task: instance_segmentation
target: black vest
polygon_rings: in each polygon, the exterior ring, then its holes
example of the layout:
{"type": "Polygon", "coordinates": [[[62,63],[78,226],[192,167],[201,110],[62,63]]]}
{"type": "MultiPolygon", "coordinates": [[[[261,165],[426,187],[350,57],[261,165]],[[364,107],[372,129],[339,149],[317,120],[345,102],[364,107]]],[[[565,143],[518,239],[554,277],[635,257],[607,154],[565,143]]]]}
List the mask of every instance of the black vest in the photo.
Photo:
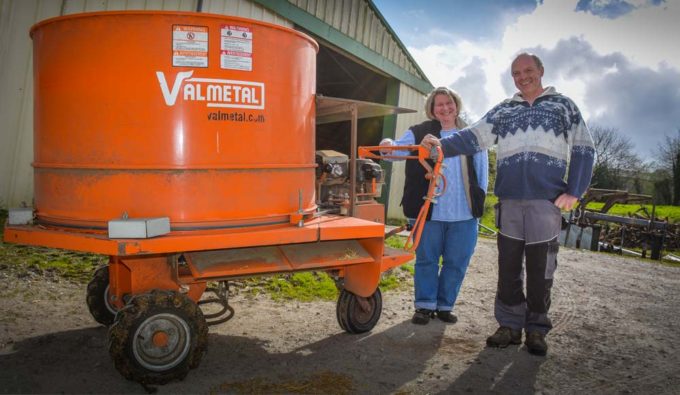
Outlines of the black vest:
{"type": "MultiPolygon", "coordinates": [[[[418,160],[407,160],[405,163],[405,173],[404,190],[401,204],[403,208],[404,215],[408,218],[417,218],[424,201],[429,185],[429,181],[425,177],[426,173],[425,169],[418,160]]],[[[414,144],[418,146],[428,133],[440,139],[441,126],[440,122],[436,120],[429,120],[409,128],[414,135],[415,140],[414,144]]],[[[431,205],[427,215],[427,220],[431,219],[432,212],[431,205]]],[[[418,151],[412,151],[409,155],[417,155],[418,151]]],[[[428,160],[429,164],[434,167],[433,161],[428,160]]]]}

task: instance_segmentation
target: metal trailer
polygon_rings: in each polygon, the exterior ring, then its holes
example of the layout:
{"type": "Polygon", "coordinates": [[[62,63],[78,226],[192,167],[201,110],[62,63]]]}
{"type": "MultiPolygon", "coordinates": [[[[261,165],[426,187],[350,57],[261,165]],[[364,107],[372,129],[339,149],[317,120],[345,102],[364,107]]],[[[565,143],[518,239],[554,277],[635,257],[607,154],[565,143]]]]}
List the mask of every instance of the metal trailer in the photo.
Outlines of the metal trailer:
{"type": "MultiPolygon", "coordinates": [[[[409,110],[349,100],[314,97],[316,43],[304,34],[264,22],[208,14],[133,11],[79,14],[42,21],[33,27],[35,74],[35,207],[11,211],[3,241],[109,255],[109,264],[97,270],[87,288],[87,305],[96,322],[109,326],[109,351],[117,370],[126,378],[146,384],[160,384],[185,377],[189,370],[198,366],[207,347],[208,325],[227,321],[234,313],[228,302],[228,281],[242,277],[313,270],[325,270],[336,278],[341,289],[337,305],[338,324],[350,334],[371,331],[381,315],[382,297],[378,286],[382,272],[413,259],[411,253],[385,247],[384,207],[375,201],[383,181],[382,168],[369,158],[356,158],[357,118],[401,113],[409,110]],[[351,120],[351,155],[314,149],[314,122],[332,122],[339,119],[351,120]],[[220,311],[205,314],[201,307],[216,302],[220,311]]],[[[434,166],[428,203],[435,197],[434,185],[439,179],[441,156],[434,166]]],[[[407,147],[423,164],[431,154],[418,147],[407,147]]],[[[415,249],[417,232],[409,244],[415,249]]]]}

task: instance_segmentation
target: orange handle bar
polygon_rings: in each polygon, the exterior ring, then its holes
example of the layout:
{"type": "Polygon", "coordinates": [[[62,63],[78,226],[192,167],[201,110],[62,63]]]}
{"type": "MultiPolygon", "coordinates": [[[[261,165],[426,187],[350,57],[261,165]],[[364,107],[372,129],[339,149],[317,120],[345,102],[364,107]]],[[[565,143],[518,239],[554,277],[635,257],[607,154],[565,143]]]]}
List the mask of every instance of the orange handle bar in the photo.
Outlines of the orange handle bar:
{"type": "Polygon", "coordinates": [[[420,145],[406,145],[402,146],[364,146],[358,147],[358,158],[383,159],[429,159],[430,155],[429,151],[420,145]],[[391,155],[388,153],[393,151],[418,151],[418,155],[411,155],[405,156],[395,155],[391,155]],[[380,151],[383,153],[376,153],[376,151],[380,151]]]}
{"type": "Polygon", "coordinates": [[[368,146],[358,147],[358,155],[360,158],[383,159],[418,159],[421,164],[427,171],[426,177],[430,180],[427,194],[424,198],[425,202],[421,208],[417,217],[414,225],[406,241],[404,248],[410,252],[414,252],[418,246],[424,225],[427,219],[427,215],[430,205],[435,202],[435,198],[441,196],[445,191],[447,184],[446,180],[442,173],[442,163],[444,156],[440,146],[436,146],[437,157],[433,168],[426,160],[431,158],[431,152],[420,145],[407,145],[405,146],[368,146]],[[396,151],[417,151],[418,155],[409,155],[405,156],[395,155],[390,155],[389,152],[396,151]],[[380,153],[375,153],[375,151],[380,151],[380,153]]]}

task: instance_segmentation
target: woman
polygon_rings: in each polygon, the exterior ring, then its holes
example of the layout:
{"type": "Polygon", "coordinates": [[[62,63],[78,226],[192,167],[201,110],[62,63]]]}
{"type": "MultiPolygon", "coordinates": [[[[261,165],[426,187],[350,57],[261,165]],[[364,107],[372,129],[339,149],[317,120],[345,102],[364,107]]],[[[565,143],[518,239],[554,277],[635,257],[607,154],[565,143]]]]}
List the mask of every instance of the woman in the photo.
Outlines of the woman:
{"type": "MultiPolygon", "coordinates": [[[[466,156],[456,156],[443,159],[445,167],[443,173],[447,181],[447,186],[445,191],[430,208],[416,252],[415,277],[415,312],[411,322],[425,326],[435,316],[444,322],[454,323],[458,320],[452,311],[477,241],[478,219],[473,217],[466,193],[463,174],[467,167],[466,156]],[[440,256],[442,260],[441,271],[439,266],[440,256]]],[[[418,145],[427,134],[442,138],[456,133],[466,125],[459,116],[463,101],[458,94],[445,87],[439,87],[432,91],[426,100],[425,113],[430,120],[411,127],[396,142],[389,139],[382,140],[380,145],[418,145]]],[[[425,171],[418,161],[410,160],[406,162],[406,172],[404,192],[402,203],[405,215],[411,221],[417,217],[424,200],[429,182],[425,177],[425,171]]],[[[486,150],[474,155],[473,160],[479,186],[486,192],[488,181],[488,158],[486,150]]],[[[396,156],[401,152],[407,156],[407,152],[395,151],[396,156]]]]}

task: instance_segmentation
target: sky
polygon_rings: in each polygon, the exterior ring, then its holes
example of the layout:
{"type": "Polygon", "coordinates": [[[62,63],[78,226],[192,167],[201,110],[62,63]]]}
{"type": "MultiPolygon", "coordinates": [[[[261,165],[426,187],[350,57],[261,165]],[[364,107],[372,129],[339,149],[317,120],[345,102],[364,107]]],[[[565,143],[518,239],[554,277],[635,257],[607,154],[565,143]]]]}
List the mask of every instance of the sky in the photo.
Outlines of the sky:
{"type": "Polygon", "coordinates": [[[510,63],[516,54],[523,51],[533,52],[543,60],[545,71],[543,87],[552,86],[575,101],[588,125],[614,129],[630,140],[641,160],[651,161],[655,158],[658,145],[665,141],[665,136],[676,137],[680,132],[680,0],[372,0],[433,85],[450,87],[462,95],[465,114],[470,121],[476,121],[493,106],[516,92],[510,73],[510,63]]]}

